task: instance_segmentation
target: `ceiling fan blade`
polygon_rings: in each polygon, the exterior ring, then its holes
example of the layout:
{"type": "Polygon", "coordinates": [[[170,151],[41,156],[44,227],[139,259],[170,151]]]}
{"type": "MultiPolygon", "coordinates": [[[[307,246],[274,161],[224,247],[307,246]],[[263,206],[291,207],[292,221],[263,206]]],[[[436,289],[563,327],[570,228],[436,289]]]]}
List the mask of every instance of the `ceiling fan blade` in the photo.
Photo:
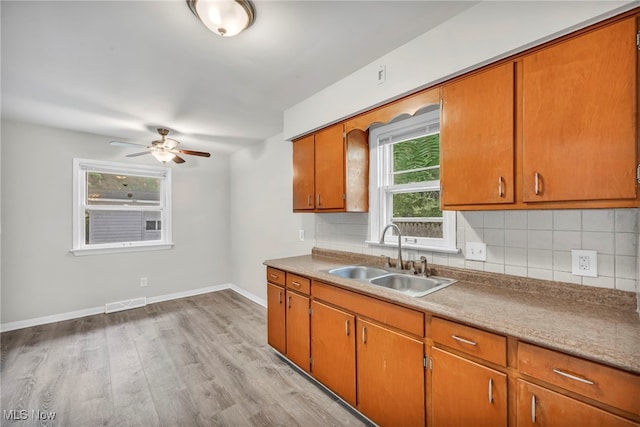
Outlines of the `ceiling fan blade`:
{"type": "Polygon", "coordinates": [[[150,154],[150,151],[146,151],[144,152],[140,152],[126,155],[126,157],[135,157],[147,154],[150,154]]]}
{"type": "Polygon", "coordinates": [[[183,154],[199,156],[204,157],[210,157],[210,153],[206,152],[197,151],[189,150],[178,149],[174,151],[177,151],[183,154]]]}
{"type": "Polygon", "coordinates": [[[114,146],[131,147],[138,147],[147,148],[147,146],[140,144],[126,142],[118,141],[111,141],[110,144],[114,146]]]}
{"type": "Polygon", "coordinates": [[[179,164],[181,163],[185,163],[185,160],[180,157],[176,155],[175,155],[173,159],[172,159],[175,163],[179,164]]]}

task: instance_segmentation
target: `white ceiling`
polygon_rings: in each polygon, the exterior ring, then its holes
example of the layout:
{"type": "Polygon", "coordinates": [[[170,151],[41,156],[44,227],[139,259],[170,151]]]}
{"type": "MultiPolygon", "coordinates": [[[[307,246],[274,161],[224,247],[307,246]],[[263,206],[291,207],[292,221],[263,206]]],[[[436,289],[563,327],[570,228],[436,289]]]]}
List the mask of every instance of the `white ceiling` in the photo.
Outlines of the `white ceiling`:
{"type": "Polygon", "coordinates": [[[1,21],[1,49],[2,117],[115,137],[125,141],[146,143],[156,138],[155,127],[162,126],[172,129],[185,148],[230,152],[270,137],[282,131],[283,111],[477,3],[454,1],[298,1],[255,0],[256,22],[247,30],[234,38],[222,38],[210,32],[197,20],[183,0],[147,1],[2,1],[0,5],[1,21]]]}

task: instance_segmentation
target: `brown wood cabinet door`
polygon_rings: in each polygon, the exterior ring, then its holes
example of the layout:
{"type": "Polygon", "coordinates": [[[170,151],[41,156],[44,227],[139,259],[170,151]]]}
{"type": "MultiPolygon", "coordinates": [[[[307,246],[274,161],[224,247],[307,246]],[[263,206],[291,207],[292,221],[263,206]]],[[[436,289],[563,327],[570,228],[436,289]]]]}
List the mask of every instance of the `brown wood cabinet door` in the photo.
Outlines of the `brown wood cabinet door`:
{"type": "Polygon", "coordinates": [[[311,301],[312,310],[311,319],[311,354],[312,360],[311,373],[315,378],[353,406],[357,405],[356,400],[355,317],[348,313],[328,306],[316,301],[311,301]]]}
{"type": "Polygon", "coordinates": [[[315,135],[315,161],[316,173],[315,177],[316,185],[316,209],[343,209],[345,205],[345,153],[343,133],[343,124],[340,123],[318,131],[315,135]]]}
{"type": "Polygon", "coordinates": [[[377,424],[383,426],[425,426],[425,401],[424,368],[423,364],[424,350],[422,342],[358,318],[356,323],[357,329],[357,408],[377,424]]]}
{"type": "Polygon", "coordinates": [[[462,426],[466,425],[496,427],[507,425],[507,376],[502,373],[433,347],[432,356],[432,385],[431,390],[433,427],[454,426],[462,426]]]}
{"type": "Polygon", "coordinates": [[[293,142],[293,210],[313,210],[315,206],[315,185],[314,183],[315,177],[314,136],[311,135],[293,142]]]}
{"type": "Polygon", "coordinates": [[[637,126],[636,104],[638,95],[636,71],[637,65],[636,18],[632,17],[536,52],[523,58],[523,198],[525,202],[621,199],[636,198],[637,126]]]}
{"type": "Polygon", "coordinates": [[[487,70],[442,87],[441,146],[441,170],[442,200],[443,206],[481,204],[514,203],[514,64],[510,62],[487,70]]]}
{"type": "Polygon", "coordinates": [[[268,344],[283,354],[285,354],[286,350],[285,314],[285,292],[284,288],[268,283],[267,288],[267,334],[268,344]]]}
{"type": "Polygon", "coordinates": [[[600,427],[604,426],[611,427],[637,427],[637,424],[584,403],[527,382],[519,379],[517,394],[517,427],[533,426],[554,427],[600,427]]]}
{"type": "Polygon", "coordinates": [[[286,291],[286,354],[289,359],[304,370],[309,372],[310,364],[310,327],[309,304],[309,298],[298,294],[294,292],[286,291]]]}

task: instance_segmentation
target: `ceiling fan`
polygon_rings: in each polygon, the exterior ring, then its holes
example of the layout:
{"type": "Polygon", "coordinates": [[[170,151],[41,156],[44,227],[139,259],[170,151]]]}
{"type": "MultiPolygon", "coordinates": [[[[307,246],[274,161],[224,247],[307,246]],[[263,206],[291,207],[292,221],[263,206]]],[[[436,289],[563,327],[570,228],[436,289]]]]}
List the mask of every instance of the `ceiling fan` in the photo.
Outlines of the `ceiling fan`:
{"type": "Polygon", "coordinates": [[[210,157],[210,153],[206,152],[181,149],[176,148],[180,143],[179,141],[166,137],[170,131],[165,128],[158,128],[157,131],[161,136],[160,140],[152,141],[151,145],[147,146],[133,143],[117,141],[111,141],[111,145],[117,146],[130,147],[146,148],[147,151],[140,152],[127,155],[127,157],[135,157],[147,154],[153,155],[156,159],[164,163],[171,161],[178,163],[183,163],[186,161],[177,154],[193,155],[203,157],[210,157]]]}

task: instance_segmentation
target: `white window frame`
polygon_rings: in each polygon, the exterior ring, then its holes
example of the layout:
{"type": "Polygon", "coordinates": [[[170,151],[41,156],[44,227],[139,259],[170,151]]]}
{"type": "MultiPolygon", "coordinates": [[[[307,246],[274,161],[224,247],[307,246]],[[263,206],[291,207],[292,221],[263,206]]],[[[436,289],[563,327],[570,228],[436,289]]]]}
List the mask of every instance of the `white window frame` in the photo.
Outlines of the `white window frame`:
{"type": "MultiPolygon", "coordinates": [[[[380,235],[385,226],[391,222],[391,211],[392,195],[397,193],[421,191],[441,191],[440,181],[430,181],[412,184],[391,185],[392,162],[391,149],[392,142],[399,142],[439,131],[440,111],[436,110],[372,129],[369,136],[370,150],[370,215],[368,244],[397,247],[398,238],[390,232],[386,232],[384,242],[380,244],[380,235]]],[[[443,211],[443,238],[431,238],[411,236],[402,236],[402,244],[404,248],[449,253],[460,253],[456,245],[456,211],[443,211]]]]}
{"type": "MultiPolygon", "coordinates": [[[[169,249],[173,247],[171,219],[171,169],[163,167],[127,164],[94,160],[73,158],[73,239],[71,252],[76,256],[113,253],[169,249]],[[119,206],[117,210],[158,210],[161,214],[161,240],[109,243],[85,244],[85,210],[88,206],[86,198],[87,194],[86,177],[88,172],[102,172],[116,174],[161,178],[162,182],[160,198],[160,205],[156,207],[142,206],[119,206]]],[[[112,207],[103,207],[91,205],[91,209],[97,210],[106,209],[112,210],[112,207]]]]}

